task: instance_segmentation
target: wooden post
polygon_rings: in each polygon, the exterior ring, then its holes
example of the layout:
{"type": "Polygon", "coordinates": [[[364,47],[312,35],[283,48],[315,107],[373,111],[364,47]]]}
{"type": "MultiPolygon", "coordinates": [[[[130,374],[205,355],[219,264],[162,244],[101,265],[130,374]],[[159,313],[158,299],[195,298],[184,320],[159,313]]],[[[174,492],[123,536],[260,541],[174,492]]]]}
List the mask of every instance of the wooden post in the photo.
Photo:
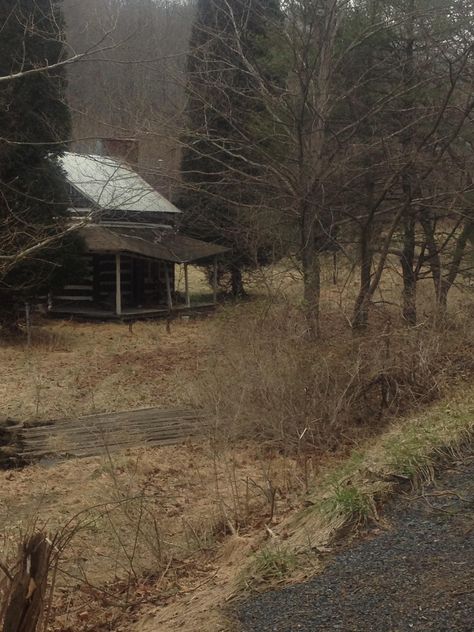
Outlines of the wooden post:
{"type": "Polygon", "coordinates": [[[168,263],[165,262],[165,276],[166,282],[167,300],[167,304],[170,311],[171,311],[173,306],[172,301],[171,285],[169,272],[169,268],[168,263]]]}
{"type": "Polygon", "coordinates": [[[191,307],[189,288],[188,266],[185,262],[184,267],[184,271],[185,291],[185,295],[186,307],[191,307]]]}
{"type": "MultiPolygon", "coordinates": [[[[7,574],[11,582],[4,598],[4,603],[0,603],[3,622],[2,630],[12,632],[34,632],[39,629],[40,620],[46,615],[40,628],[47,629],[49,616],[49,604],[46,604],[46,597],[48,582],[48,574],[51,565],[52,549],[51,544],[44,534],[36,533],[24,540],[15,568],[18,569],[12,578],[9,570],[7,574]],[[45,606],[47,606],[47,611],[45,614],[45,606]]],[[[54,585],[54,577],[51,581],[54,585]]]]}
{"type": "Polygon", "coordinates": [[[121,284],[121,258],[120,254],[115,254],[116,270],[116,314],[121,316],[122,312],[122,307],[121,284]]]}
{"type": "Polygon", "coordinates": [[[25,302],[25,316],[27,336],[27,347],[29,348],[31,345],[31,315],[30,304],[27,302],[25,302]]]}
{"type": "Polygon", "coordinates": [[[217,302],[217,280],[218,276],[217,272],[218,272],[217,260],[217,256],[214,257],[213,276],[213,303],[216,304],[217,302]]]}

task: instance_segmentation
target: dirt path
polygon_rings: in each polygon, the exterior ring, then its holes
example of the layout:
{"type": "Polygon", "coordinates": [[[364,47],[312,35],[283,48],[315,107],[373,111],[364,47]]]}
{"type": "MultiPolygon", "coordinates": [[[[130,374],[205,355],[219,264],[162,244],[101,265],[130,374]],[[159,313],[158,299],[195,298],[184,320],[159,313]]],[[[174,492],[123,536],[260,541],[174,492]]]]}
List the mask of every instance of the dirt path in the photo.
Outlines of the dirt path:
{"type": "Polygon", "coordinates": [[[321,631],[366,632],[409,632],[417,631],[456,632],[472,630],[474,619],[474,457],[470,457],[444,473],[436,483],[415,495],[407,496],[385,512],[386,527],[379,533],[375,528],[366,539],[335,557],[323,574],[308,582],[279,591],[269,592],[246,603],[237,614],[245,631],[310,632],[321,631]]]}

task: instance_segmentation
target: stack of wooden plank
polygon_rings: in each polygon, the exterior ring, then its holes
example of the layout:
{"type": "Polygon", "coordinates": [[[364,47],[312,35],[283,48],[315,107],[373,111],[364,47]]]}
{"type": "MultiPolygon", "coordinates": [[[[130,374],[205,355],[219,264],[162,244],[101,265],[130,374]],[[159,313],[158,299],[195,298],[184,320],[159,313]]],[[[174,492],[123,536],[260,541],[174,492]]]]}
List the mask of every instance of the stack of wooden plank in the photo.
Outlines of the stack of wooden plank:
{"type": "Polygon", "coordinates": [[[185,409],[171,409],[146,408],[130,411],[90,415],[72,419],[63,419],[47,422],[37,422],[31,425],[25,424],[21,430],[22,450],[18,456],[24,461],[34,461],[46,456],[59,457],[81,457],[98,455],[113,451],[142,446],[155,446],[178,443],[188,438],[195,437],[204,431],[205,425],[202,413],[185,409]]]}

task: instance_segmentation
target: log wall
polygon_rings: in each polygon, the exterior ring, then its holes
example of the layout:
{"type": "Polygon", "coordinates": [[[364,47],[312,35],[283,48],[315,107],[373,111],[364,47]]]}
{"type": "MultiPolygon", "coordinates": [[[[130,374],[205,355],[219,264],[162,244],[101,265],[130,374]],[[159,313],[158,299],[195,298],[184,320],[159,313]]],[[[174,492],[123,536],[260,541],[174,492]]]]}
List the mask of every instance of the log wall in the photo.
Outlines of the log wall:
{"type": "MultiPolygon", "coordinates": [[[[86,307],[115,310],[116,280],[116,273],[115,254],[91,254],[84,255],[84,272],[83,277],[74,283],[67,285],[53,296],[53,305],[76,305],[86,307]]],[[[174,289],[175,279],[174,265],[168,262],[127,255],[121,255],[121,290],[123,307],[148,307],[163,306],[167,304],[166,291],[166,267],[168,266],[172,288],[174,289]]]]}

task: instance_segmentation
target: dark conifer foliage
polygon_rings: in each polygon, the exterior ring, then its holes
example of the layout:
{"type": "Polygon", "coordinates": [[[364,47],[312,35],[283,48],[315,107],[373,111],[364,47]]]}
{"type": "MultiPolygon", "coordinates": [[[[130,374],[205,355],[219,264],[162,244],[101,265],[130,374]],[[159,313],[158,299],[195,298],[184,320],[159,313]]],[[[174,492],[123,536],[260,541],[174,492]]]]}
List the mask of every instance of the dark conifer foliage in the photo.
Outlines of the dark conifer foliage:
{"type": "MultiPolygon", "coordinates": [[[[66,270],[77,263],[74,253],[78,251],[78,243],[72,238],[55,240],[29,257],[23,257],[25,251],[55,235],[62,235],[67,223],[67,191],[58,160],[70,135],[70,115],[64,96],[66,84],[64,67],[59,68],[1,82],[0,88],[0,247],[4,256],[18,256],[18,261],[12,260],[4,266],[0,278],[0,311],[3,322],[13,319],[16,310],[24,301],[46,292],[48,287],[61,282],[66,270]]],[[[63,25],[60,3],[55,0],[0,0],[0,77],[58,63],[64,54],[63,25]]]]}
{"type": "Polygon", "coordinates": [[[263,238],[256,218],[267,203],[261,156],[269,137],[266,126],[268,122],[256,77],[272,80],[270,58],[272,29],[279,19],[278,3],[273,0],[199,0],[196,20],[192,31],[188,61],[187,107],[188,131],[184,141],[182,168],[184,187],[179,203],[187,215],[185,221],[187,231],[197,237],[224,244],[231,249],[224,266],[231,275],[233,295],[243,294],[242,271],[264,262],[270,253],[269,242],[263,238]],[[258,74],[251,71],[252,67],[258,67],[258,74]]]}

